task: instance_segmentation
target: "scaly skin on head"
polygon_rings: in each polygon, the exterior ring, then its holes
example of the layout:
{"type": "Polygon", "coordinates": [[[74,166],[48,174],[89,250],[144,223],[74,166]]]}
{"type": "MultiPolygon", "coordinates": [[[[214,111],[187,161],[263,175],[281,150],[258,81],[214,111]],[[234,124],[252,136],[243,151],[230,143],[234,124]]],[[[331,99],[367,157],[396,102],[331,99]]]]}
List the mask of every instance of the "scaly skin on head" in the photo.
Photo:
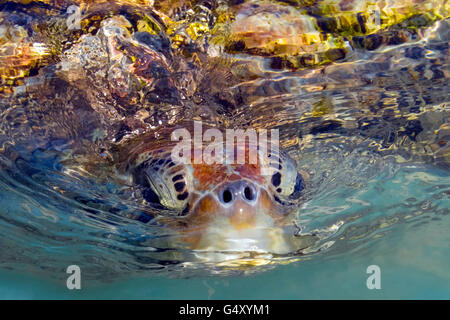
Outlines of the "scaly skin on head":
{"type": "Polygon", "coordinates": [[[263,171],[264,158],[259,154],[257,164],[249,163],[249,143],[245,147],[246,152],[245,163],[239,164],[216,163],[210,164],[174,163],[169,154],[176,143],[170,143],[158,146],[158,143],[148,144],[142,141],[134,141],[135,147],[127,143],[126,151],[131,153],[131,166],[135,183],[142,188],[145,201],[150,205],[163,206],[174,214],[156,216],[158,221],[180,233],[180,237],[191,249],[213,251],[252,251],[286,253],[294,250],[289,238],[294,236],[285,234],[282,229],[291,224],[304,184],[304,178],[297,172],[295,162],[286,155],[276,152],[271,156],[276,159],[276,169],[263,171]]]}

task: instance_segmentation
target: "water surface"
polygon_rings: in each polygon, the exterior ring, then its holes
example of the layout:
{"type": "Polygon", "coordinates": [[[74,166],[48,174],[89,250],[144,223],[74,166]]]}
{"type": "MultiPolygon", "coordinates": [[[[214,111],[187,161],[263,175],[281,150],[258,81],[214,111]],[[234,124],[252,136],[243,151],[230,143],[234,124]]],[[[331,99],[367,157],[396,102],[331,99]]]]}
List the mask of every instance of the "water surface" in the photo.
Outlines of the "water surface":
{"type": "MultiPolygon", "coordinates": [[[[321,61],[316,65],[284,65],[277,52],[241,51],[225,46],[219,57],[209,51],[202,51],[192,43],[190,49],[174,46],[174,35],[163,37],[150,45],[141,41],[135,28],[123,26],[125,17],[133,24],[143,7],[126,8],[120,20],[101,15],[105,7],[95,7],[106,26],[93,25],[82,32],[62,33],[66,43],[48,58],[22,62],[11,77],[7,63],[10,57],[4,49],[0,104],[0,298],[45,298],[253,299],[363,298],[368,299],[445,299],[450,297],[449,195],[450,189],[448,138],[449,102],[448,72],[449,48],[448,19],[441,18],[408,29],[412,36],[401,43],[385,43],[376,48],[357,47],[354,41],[366,41],[361,30],[353,37],[334,29],[329,36],[345,39],[354,48],[335,61],[321,61]],[[305,239],[301,250],[287,254],[241,252],[238,259],[219,261],[199,259],[199,253],[174,244],[179,236],[168,227],[141,219],[146,213],[161,214],[135,197],[133,187],[109,178],[108,157],[128,138],[151,133],[159,143],[169,138],[159,135],[164,128],[183,124],[196,119],[218,128],[252,128],[279,129],[282,147],[310,177],[294,219],[305,239]],[[121,40],[121,49],[135,57],[149,49],[152,63],[146,71],[158,73],[157,82],[140,86],[129,66],[133,59],[116,61],[118,53],[105,48],[111,39],[121,40]],[[82,273],[82,290],[72,292],[66,288],[66,267],[74,264],[80,266],[82,273]],[[372,264],[381,267],[381,290],[368,290],[366,268],[372,264]],[[196,50],[203,62],[198,64],[189,50],[196,50]],[[125,74],[133,85],[128,87],[121,82],[125,74]]],[[[3,47],[26,48],[26,39],[37,40],[30,27],[42,5],[29,7],[10,3],[2,7],[2,25],[28,32],[28,37],[3,42],[3,47]]],[[[64,23],[65,10],[49,13],[64,23]]],[[[389,32],[405,26],[395,24],[389,32]]],[[[173,19],[185,19],[173,12],[173,19]]],[[[119,14],[110,7],[110,16],[119,14]]]]}

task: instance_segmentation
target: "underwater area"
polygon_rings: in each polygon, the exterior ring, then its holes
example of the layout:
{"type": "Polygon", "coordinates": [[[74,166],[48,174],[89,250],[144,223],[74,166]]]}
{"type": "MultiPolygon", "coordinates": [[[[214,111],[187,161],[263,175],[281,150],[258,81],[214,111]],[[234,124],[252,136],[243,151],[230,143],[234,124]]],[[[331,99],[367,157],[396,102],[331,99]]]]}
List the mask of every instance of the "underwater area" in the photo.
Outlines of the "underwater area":
{"type": "Polygon", "coordinates": [[[450,6],[446,0],[291,0],[122,0],[116,1],[64,0],[0,1],[0,299],[450,299],[450,219],[449,76],[450,6]],[[169,153],[174,149],[173,131],[184,129],[191,133],[201,121],[203,132],[225,133],[227,129],[278,132],[280,151],[271,150],[271,160],[276,159],[275,172],[263,173],[264,158],[258,155],[258,164],[174,163],[169,153]],[[77,266],[81,272],[81,288],[70,289],[68,266],[77,266]]]}

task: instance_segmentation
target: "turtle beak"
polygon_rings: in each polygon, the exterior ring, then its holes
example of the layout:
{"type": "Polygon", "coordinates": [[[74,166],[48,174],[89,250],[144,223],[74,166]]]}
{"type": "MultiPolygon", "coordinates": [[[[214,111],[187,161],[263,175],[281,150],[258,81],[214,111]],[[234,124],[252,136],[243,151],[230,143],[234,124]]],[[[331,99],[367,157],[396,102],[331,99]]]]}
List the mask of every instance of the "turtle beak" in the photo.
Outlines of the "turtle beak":
{"type": "Polygon", "coordinates": [[[278,241],[273,239],[274,231],[280,229],[286,216],[281,214],[266,190],[257,186],[245,179],[231,182],[227,182],[217,189],[216,195],[210,194],[206,195],[199,200],[188,220],[188,224],[186,241],[190,243],[192,248],[203,250],[207,249],[231,251],[239,251],[254,250],[271,251],[274,246],[278,246],[278,241]]]}
{"type": "Polygon", "coordinates": [[[228,182],[221,186],[215,194],[208,194],[199,199],[189,219],[189,224],[194,228],[199,228],[207,224],[216,223],[219,219],[222,223],[226,223],[228,227],[232,227],[237,230],[241,230],[255,227],[259,216],[262,212],[261,201],[263,197],[261,197],[261,190],[251,183],[245,180],[238,180],[240,181],[228,182]]]}
{"type": "Polygon", "coordinates": [[[242,230],[254,227],[256,226],[256,208],[241,200],[237,200],[233,205],[228,211],[228,218],[230,225],[234,227],[237,230],[242,230]]]}
{"type": "Polygon", "coordinates": [[[258,189],[251,183],[244,180],[239,180],[225,185],[218,193],[219,203],[222,208],[222,215],[228,218],[229,224],[238,230],[240,230],[255,227],[257,213],[259,205],[258,200],[258,189]]]}

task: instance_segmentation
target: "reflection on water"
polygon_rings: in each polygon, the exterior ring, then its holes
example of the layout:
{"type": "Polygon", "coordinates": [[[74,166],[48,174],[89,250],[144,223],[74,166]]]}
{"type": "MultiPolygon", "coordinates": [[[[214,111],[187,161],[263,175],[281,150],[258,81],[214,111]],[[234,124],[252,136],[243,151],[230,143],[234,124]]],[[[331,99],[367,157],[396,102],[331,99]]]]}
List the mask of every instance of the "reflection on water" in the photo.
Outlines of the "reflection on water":
{"type": "MultiPolygon", "coordinates": [[[[254,40],[240,27],[251,23],[250,13],[257,8],[246,3],[228,7],[223,4],[192,16],[169,10],[164,1],[153,9],[125,2],[121,16],[115,8],[99,4],[85,7],[81,30],[69,31],[64,25],[67,14],[64,8],[53,7],[48,13],[53,24],[44,25],[39,15],[45,2],[27,6],[10,3],[2,7],[0,27],[0,59],[2,80],[0,94],[0,224],[1,242],[0,265],[4,268],[64,278],[67,265],[79,264],[87,280],[138,274],[161,275],[178,277],[243,274],[267,270],[278,265],[362,252],[374,241],[404,226],[439,222],[447,214],[449,185],[448,110],[448,19],[428,10],[426,23],[414,25],[420,14],[406,16],[402,26],[398,17],[387,16],[381,26],[351,33],[341,25],[332,30],[309,30],[307,34],[321,34],[318,44],[305,36],[303,46],[297,46],[299,39],[283,33],[290,28],[306,28],[313,15],[310,7],[301,15],[298,8],[260,1],[261,8],[252,19],[265,12],[285,21],[266,38],[257,33],[254,40]],[[210,126],[220,128],[276,128],[280,130],[281,145],[310,178],[293,223],[284,231],[297,242],[297,250],[288,254],[255,251],[205,252],[190,250],[179,240],[179,234],[166,226],[141,219],[157,212],[135,198],[133,185],[123,183],[111,163],[120,161],[115,152],[149,132],[160,145],[169,139],[162,131],[194,119],[202,120],[210,126]],[[272,39],[279,30],[287,43],[285,47],[273,46],[272,39]],[[200,18],[207,12],[214,17],[206,28],[200,18]],[[374,46],[369,34],[381,36],[379,45],[374,46]],[[395,42],[389,36],[409,35],[395,42]],[[326,50],[343,50],[338,57],[326,50]],[[230,36],[232,41],[220,36],[222,32],[230,36]],[[306,59],[314,52],[314,59],[306,59]]],[[[329,18],[318,5],[316,16],[329,18]]]]}

